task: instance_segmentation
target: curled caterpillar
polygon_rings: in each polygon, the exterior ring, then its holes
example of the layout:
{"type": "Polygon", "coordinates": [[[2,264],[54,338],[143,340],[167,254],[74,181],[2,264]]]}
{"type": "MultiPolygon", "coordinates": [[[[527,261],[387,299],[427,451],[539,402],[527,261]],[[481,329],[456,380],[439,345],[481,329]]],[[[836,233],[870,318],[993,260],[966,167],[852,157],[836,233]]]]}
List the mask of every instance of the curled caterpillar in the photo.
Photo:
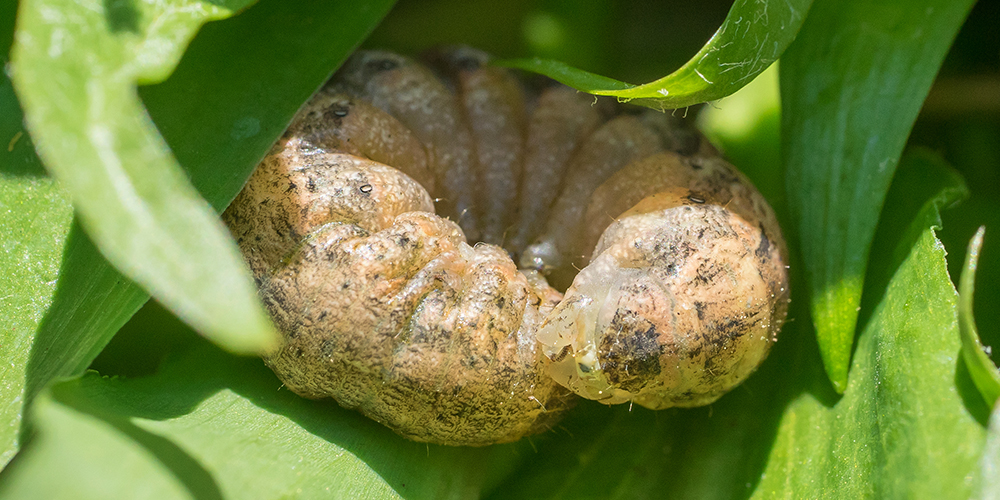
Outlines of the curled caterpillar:
{"type": "Polygon", "coordinates": [[[788,296],[785,248],[774,214],[761,195],[698,134],[667,114],[631,109],[540,80],[521,80],[509,71],[487,65],[487,55],[473,49],[457,48],[430,53],[423,63],[388,52],[360,51],[306,104],[224,215],[257,281],[261,295],[284,339],[282,347],[264,359],[289,389],[308,398],[332,397],[416,441],[472,446],[512,441],[550,428],[580,395],[609,404],[629,401],[654,409],[708,404],[745,379],[766,356],[784,320],[788,296]]]}

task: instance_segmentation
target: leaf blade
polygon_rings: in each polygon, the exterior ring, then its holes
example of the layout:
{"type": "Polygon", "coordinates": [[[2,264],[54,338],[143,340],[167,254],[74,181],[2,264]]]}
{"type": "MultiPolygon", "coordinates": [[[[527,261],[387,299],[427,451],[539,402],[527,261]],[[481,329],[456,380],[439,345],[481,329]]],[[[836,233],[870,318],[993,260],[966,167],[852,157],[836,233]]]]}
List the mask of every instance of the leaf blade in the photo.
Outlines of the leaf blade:
{"type": "Polygon", "coordinates": [[[93,372],[54,385],[41,395],[38,413],[33,414],[40,439],[32,442],[0,482],[0,496],[27,498],[130,498],[154,486],[178,481],[192,498],[426,498],[466,498],[474,496],[497,470],[506,471],[531,449],[527,443],[481,448],[432,446],[405,440],[379,424],[329,401],[312,401],[280,389],[282,383],[258,360],[231,356],[199,339],[183,325],[169,320],[156,325],[192,339],[165,362],[158,373],[141,378],[103,377],[93,372]],[[72,462],[73,474],[66,478],[57,464],[72,462]],[[113,449],[117,455],[94,457],[94,450],[113,449]],[[49,492],[53,484],[61,485],[62,497],[49,492]],[[118,496],[100,495],[112,485],[118,496]]]}
{"type": "Polygon", "coordinates": [[[865,1],[840,2],[817,0],[800,33],[783,58],[781,74],[783,149],[785,155],[788,197],[805,264],[812,314],[829,379],[839,393],[845,389],[869,250],[883,202],[907,136],[952,39],[971,8],[972,1],[924,0],[918,6],[909,1],[875,6],[865,1]]]}
{"type": "Polygon", "coordinates": [[[994,407],[1000,396],[1000,372],[983,349],[973,315],[973,299],[975,287],[975,275],[984,236],[985,227],[980,227],[969,243],[965,263],[960,280],[959,291],[959,324],[962,343],[962,355],[972,379],[988,406],[994,407]]]}
{"type": "Polygon", "coordinates": [[[737,0],[719,29],[694,57],[673,73],[655,81],[640,85],[633,85],[574,68],[561,62],[538,58],[501,61],[496,64],[540,73],[577,89],[596,95],[610,96],[655,109],[674,109],[723,98],[737,91],[770,66],[795,38],[810,8],[812,0],[764,1],[737,0]]]}
{"type": "Polygon", "coordinates": [[[233,11],[246,6],[246,2],[231,2],[224,7],[187,4],[168,6],[126,7],[124,26],[116,24],[114,10],[47,0],[26,0],[22,3],[12,59],[15,87],[25,107],[25,120],[47,169],[69,191],[84,228],[91,234],[101,251],[125,273],[217,342],[236,352],[262,352],[276,344],[277,338],[236,249],[214,212],[190,184],[147,116],[134,90],[135,81],[166,75],[203,22],[232,15],[233,11]]]}

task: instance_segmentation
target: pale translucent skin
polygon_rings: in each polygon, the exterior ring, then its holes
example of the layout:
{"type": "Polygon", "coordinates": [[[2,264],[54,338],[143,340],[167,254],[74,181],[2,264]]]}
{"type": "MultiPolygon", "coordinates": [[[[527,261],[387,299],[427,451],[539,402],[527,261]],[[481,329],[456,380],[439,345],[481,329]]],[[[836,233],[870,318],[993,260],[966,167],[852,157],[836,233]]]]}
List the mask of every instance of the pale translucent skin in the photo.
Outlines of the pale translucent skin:
{"type": "Polygon", "coordinates": [[[260,286],[262,296],[285,340],[280,350],[264,358],[289,389],[309,398],[332,397],[412,439],[451,445],[481,445],[511,441],[549,428],[573,404],[573,393],[605,403],[631,402],[652,408],[708,404],[748,377],[765,357],[784,319],[788,295],[784,244],[773,213],[753,186],[695,133],[667,115],[647,112],[613,115],[619,106],[549,84],[531,89],[504,70],[487,66],[485,53],[459,47],[430,54],[434,71],[408,58],[382,52],[359,52],[301,112],[224,215],[260,286]],[[547,283],[545,274],[568,287],[565,296],[547,283]],[[484,241],[473,246],[465,238],[473,233],[484,241]]]}

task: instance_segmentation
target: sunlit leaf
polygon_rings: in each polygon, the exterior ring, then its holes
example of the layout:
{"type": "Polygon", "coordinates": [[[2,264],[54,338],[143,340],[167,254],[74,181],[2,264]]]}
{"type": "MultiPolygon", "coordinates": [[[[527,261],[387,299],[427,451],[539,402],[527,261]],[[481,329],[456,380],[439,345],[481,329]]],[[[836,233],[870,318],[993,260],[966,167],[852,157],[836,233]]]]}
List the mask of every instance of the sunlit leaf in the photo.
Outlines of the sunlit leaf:
{"type": "Polygon", "coordinates": [[[965,264],[960,280],[959,321],[962,343],[962,354],[972,379],[988,405],[992,408],[1000,396],[1000,372],[984,350],[979,338],[973,313],[973,300],[975,285],[975,275],[985,228],[981,227],[969,243],[965,264]]]}
{"type": "MultiPolygon", "coordinates": [[[[637,104],[657,109],[674,109],[722,98],[733,93],[751,81],[773,63],[795,38],[813,0],[760,1],[752,0],[737,0],[720,28],[698,53],[678,70],[663,78],[643,85],[633,85],[571,67],[561,62],[536,58],[530,59],[503,61],[498,63],[539,73],[590,94],[612,96],[637,104]]],[[[659,43],[670,43],[666,38],[659,43]]]]}
{"type": "Polygon", "coordinates": [[[239,0],[212,5],[196,2],[157,4],[122,2],[68,2],[57,0],[23,0],[12,55],[14,85],[25,108],[25,120],[48,171],[69,191],[84,228],[112,263],[212,339],[236,352],[260,352],[276,344],[277,336],[258,300],[238,253],[218,218],[189,182],[145,112],[135,90],[136,82],[159,82],[171,72],[187,44],[204,22],[227,17],[250,2],[239,0]]]}
{"type": "Polygon", "coordinates": [[[991,414],[988,432],[982,455],[977,481],[977,489],[974,496],[970,497],[979,500],[1000,500],[1000,406],[996,406],[991,414]]]}
{"type": "Polygon", "coordinates": [[[881,208],[905,141],[935,75],[957,31],[974,1],[932,0],[886,2],[817,0],[797,39],[782,58],[781,72],[783,153],[786,160],[788,199],[804,262],[812,316],[826,370],[837,392],[845,390],[868,256],[881,208]]]}

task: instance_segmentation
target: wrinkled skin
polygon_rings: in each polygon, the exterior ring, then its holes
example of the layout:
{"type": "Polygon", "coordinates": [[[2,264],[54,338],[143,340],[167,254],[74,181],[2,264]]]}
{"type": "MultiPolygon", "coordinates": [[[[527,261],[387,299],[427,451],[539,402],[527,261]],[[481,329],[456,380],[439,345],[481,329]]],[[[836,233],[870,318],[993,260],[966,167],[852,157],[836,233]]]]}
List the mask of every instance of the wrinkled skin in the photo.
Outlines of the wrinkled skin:
{"type": "Polygon", "coordinates": [[[773,213],[759,193],[700,136],[669,115],[631,110],[549,83],[525,84],[508,71],[486,66],[487,55],[466,47],[430,52],[427,66],[405,57],[378,51],[360,51],[302,110],[224,215],[256,278],[263,299],[284,337],[282,348],[264,359],[290,390],[309,398],[330,397],[417,441],[474,446],[513,441],[550,428],[580,395],[609,404],[631,402],[654,409],[709,404],[746,378],[764,360],[784,320],[788,297],[785,246],[773,213]]]}

